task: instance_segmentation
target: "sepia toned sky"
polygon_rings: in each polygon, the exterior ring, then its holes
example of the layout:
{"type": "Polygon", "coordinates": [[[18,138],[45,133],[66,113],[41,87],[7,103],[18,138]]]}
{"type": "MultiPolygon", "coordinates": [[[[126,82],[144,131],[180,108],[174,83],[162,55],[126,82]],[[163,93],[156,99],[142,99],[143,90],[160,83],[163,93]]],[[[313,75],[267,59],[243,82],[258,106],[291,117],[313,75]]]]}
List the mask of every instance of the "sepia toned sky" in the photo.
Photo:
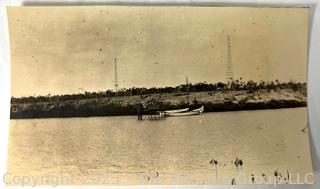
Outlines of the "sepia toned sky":
{"type": "Polygon", "coordinates": [[[87,91],[102,91],[113,88],[114,76],[114,58],[117,58],[119,88],[174,86],[185,83],[186,75],[191,83],[204,82],[225,82],[227,57],[227,36],[231,37],[231,53],[234,77],[246,80],[267,81],[278,79],[282,81],[294,81],[305,82],[307,69],[307,40],[308,8],[284,8],[202,7],[151,7],[101,6],[81,7],[72,6],[68,7],[8,7],[10,42],[11,46],[12,96],[16,97],[34,95],[77,93],[87,91]]]}

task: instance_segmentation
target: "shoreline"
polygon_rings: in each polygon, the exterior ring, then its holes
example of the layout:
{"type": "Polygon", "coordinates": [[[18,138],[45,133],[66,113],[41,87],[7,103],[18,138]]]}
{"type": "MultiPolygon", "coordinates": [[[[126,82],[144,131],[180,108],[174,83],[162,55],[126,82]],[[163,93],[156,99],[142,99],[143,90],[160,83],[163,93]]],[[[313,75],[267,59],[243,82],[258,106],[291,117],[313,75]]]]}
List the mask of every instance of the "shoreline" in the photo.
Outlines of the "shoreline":
{"type": "MultiPolygon", "coordinates": [[[[133,115],[118,115],[106,116],[102,115],[92,116],[78,116],[60,117],[43,117],[25,118],[10,118],[10,120],[22,120],[39,119],[57,119],[62,118],[60,119],[77,118],[88,118],[111,117],[130,117],[137,116],[137,114],[133,115]]],[[[223,111],[219,111],[203,112],[203,113],[199,115],[201,115],[209,113],[213,113],[234,112],[256,111],[271,110],[275,110],[290,109],[294,109],[305,108],[308,106],[296,106],[294,107],[289,107],[273,108],[255,109],[245,109],[237,110],[223,111]]],[[[144,116],[146,116],[145,114],[144,116]]],[[[195,116],[197,116],[196,114],[195,116]]],[[[172,118],[174,118],[173,116],[172,118]]]]}
{"type": "Polygon", "coordinates": [[[303,107],[307,106],[307,98],[304,92],[299,90],[295,91],[291,89],[283,89],[269,90],[263,89],[252,92],[247,90],[233,91],[220,91],[198,92],[184,93],[170,93],[128,96],[110,97],[86,99],[49,102],[27,103],[11,103],[11,110],[10,119],[54,118],[83,117],[117,116],[137,115],[137,108],[140,103],[146,104],[149,107],[156,107],[162,110],[177,109],[187,107],[189,98],[191,102],[195,101],[205,107],[205,112],[216,112],[233,111],[250,110],[273,109],[303,107]]]}

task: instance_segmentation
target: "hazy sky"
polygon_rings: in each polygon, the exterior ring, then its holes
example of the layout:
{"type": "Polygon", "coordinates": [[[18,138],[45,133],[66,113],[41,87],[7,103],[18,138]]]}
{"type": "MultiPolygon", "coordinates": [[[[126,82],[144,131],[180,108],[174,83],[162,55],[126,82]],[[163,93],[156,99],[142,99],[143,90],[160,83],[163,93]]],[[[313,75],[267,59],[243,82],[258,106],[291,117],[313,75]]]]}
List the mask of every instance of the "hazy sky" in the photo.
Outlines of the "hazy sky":
{"type": "Polygon", "coordinates": [[[79,7],[71,6],[69,7],[8,7],[12,70],[12,95],[17,96],[76,93],[87,91],[101,91],[113,88],[114,76],[114,58],[118,59],[118,76],[120,88],[136,87],[169,86],[175,86],[184,83],[187,75],[191,83],[204,81],[211,82],[225,81],[226,76],[227,48],[227,35],[231,37],[232,64],[235,78],[241,77],[245,80],[257,80],[306,81],[307,63],[307,40],[308,8],[253,8],[195,7],[149,7],[103,6],[79,7]]]}

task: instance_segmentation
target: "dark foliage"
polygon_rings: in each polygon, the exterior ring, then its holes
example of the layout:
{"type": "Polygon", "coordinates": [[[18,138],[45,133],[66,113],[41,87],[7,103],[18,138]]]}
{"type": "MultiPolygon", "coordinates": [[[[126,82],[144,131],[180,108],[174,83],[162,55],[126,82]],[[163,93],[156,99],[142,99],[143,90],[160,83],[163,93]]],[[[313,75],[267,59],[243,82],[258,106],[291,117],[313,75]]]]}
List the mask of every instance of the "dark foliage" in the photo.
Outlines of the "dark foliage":
{"type": "Polygon", "coordinates": [[[93,99],[108,97],[124,96],[143,95],[151,94],[168,93],[194,92],[217,91],[227,91],[246,90],[250,93],[258,90],[265,89],[269,90],[286,89],[291,89],[294,91],[298,91],[306,93],[306,83],[286,82],[281,82],[277,80],[269,82],[262,81],[258,82],[252,81],[252,80],[245,82],[240,78],[240,80],[234,80],[226,84],[221,82],[215,83],[208,83],[204,82],[200,83],[184,85],[180,85],[175,87],[164,87],[158,88],[154,87],[150,88],[136,88],[122,89],[116,92],[111,90],[104,91],[98,92],[87,92],[76,94],[55,95],[37,96],[19,97],[21,98],[11,97],[11,104],[28,103],[53,102],[59,102],[72,100],[93,99]]]}

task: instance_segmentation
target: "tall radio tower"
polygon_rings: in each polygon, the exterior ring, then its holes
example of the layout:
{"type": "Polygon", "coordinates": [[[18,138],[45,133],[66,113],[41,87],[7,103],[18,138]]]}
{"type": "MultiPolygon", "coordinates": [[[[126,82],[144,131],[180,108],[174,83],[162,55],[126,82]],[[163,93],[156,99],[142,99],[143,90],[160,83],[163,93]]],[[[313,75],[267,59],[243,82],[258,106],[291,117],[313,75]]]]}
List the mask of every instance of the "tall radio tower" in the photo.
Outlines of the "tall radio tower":
{"type": "Polygon", "coordinates": [[[114,89],[116,93],[118,90],[119,84],[118,86],[118,82],[117,67],[117,60],[115,57],[114,62],[114,89]]]}
{"type": "Polygon", "coordinates": [[[226,70],[226,79],[227,83],[231,82],[233,79],[233,69],[232,62],[231,47],[231,43],[230,36],[227,36],[227,55],[226,70]]]}

